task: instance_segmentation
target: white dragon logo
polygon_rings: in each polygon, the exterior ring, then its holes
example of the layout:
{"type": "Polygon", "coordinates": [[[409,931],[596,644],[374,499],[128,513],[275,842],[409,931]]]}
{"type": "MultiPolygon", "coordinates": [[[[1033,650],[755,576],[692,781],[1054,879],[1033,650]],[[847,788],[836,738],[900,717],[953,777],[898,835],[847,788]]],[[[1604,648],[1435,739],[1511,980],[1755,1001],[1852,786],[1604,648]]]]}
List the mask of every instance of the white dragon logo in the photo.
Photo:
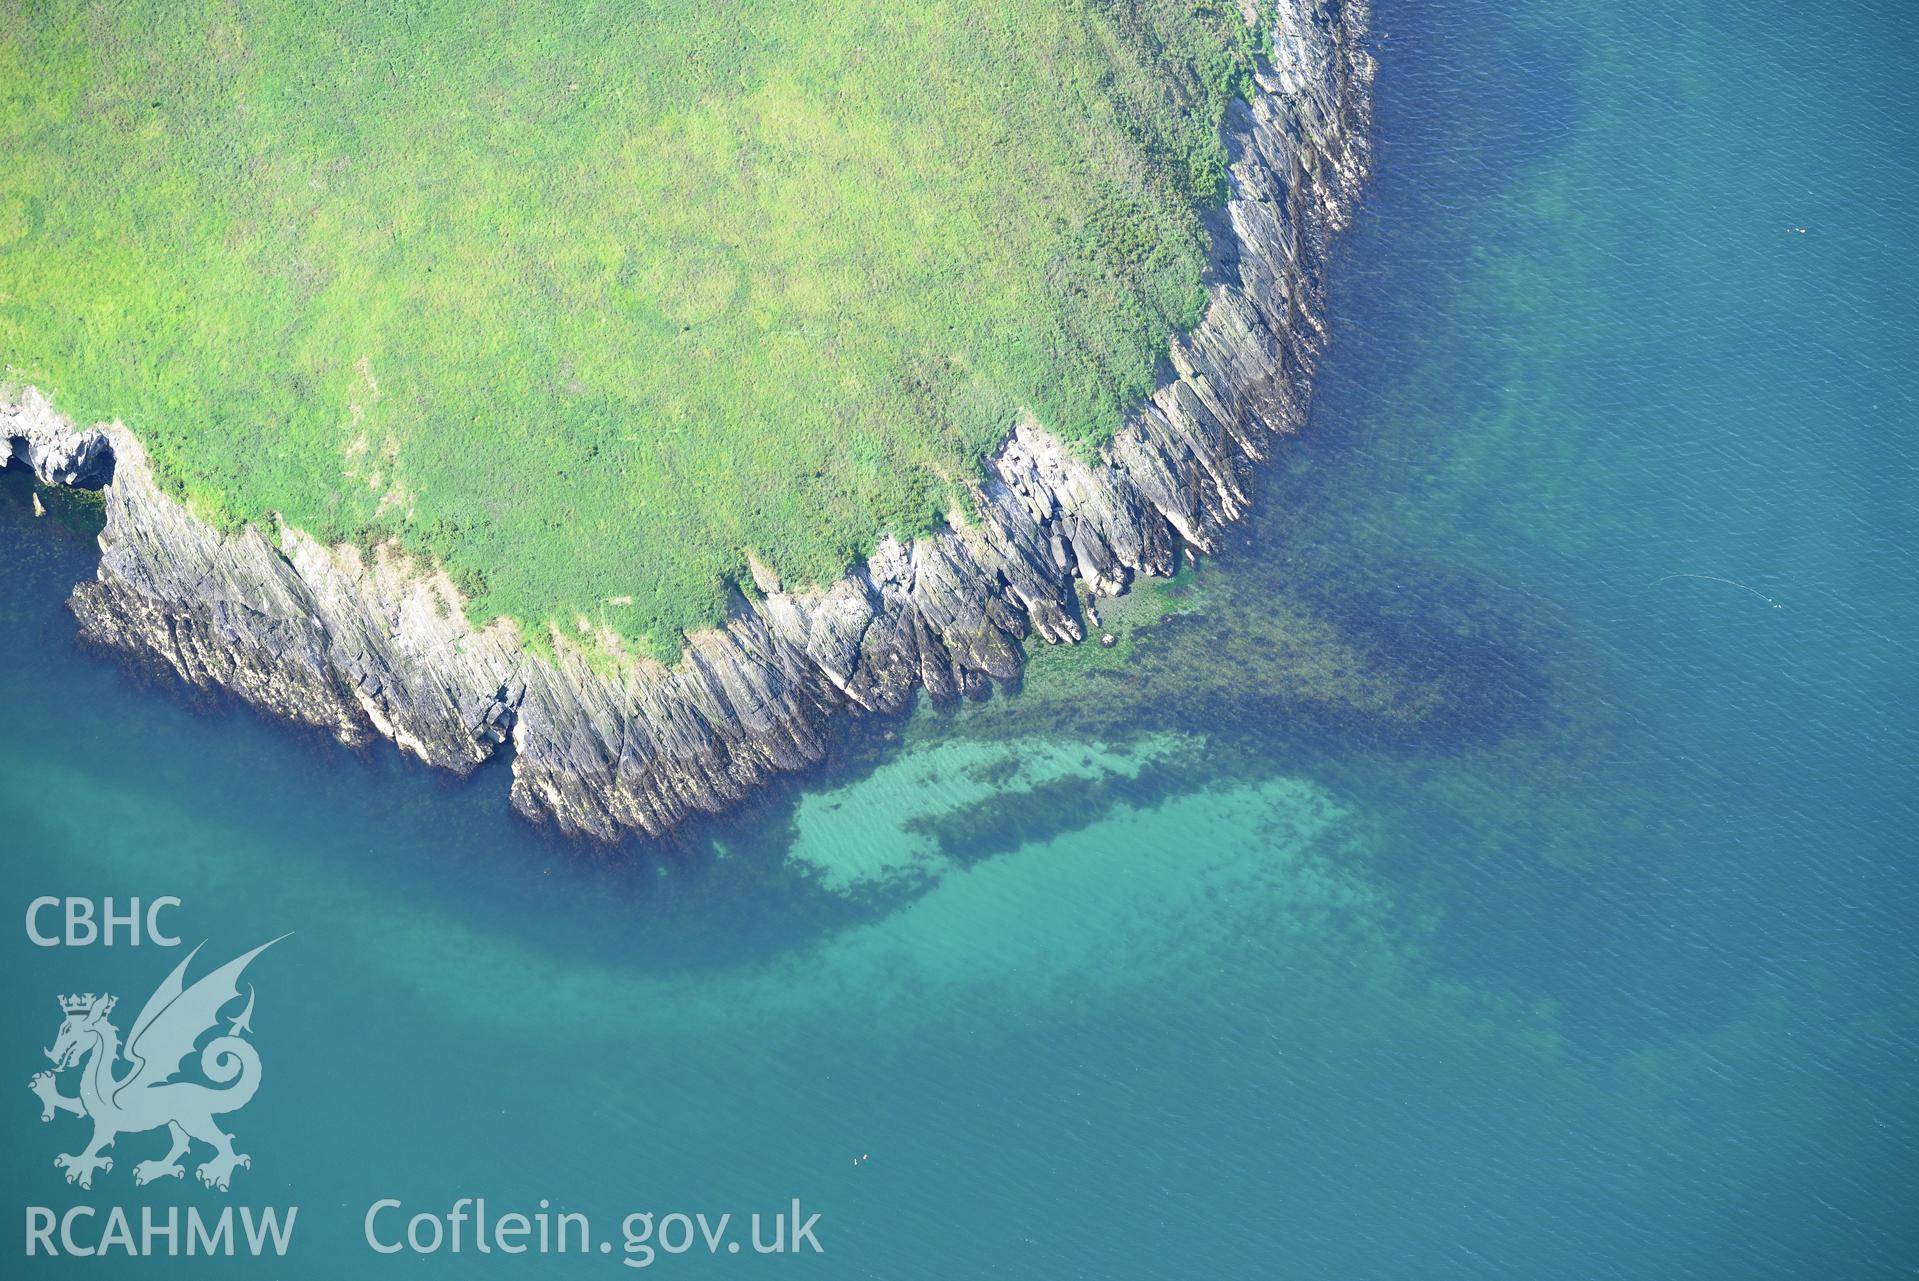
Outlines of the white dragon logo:
{"type": "Polygon", "coordinates": [[[261,1071],[258,1053],[242,1036],[249,1031],[255,998],[250,984],[245,1009],[199,1051],[200,1070],[208,1080],[224,1088],[173,1080],[204,1034],[218,1025],[221,1010],[239,996],[237,981],[247,964],[278,940],[274,938],[185,987],[184,975],[200,946],[187,955],[145,1003],[126,1041],[125,1058],[133,1066],[123,1076],[114,1074],[122,1050],[117,1028],[108,1020],[117,998],[93,993],[60,998],[65,1017],[53,1047],[45,1052],[55,1068],[36,1074],[28,1084],[43,1103],[42,1121],[50,1121],[58,1111],[93,1119],[94,1136],[81,1153],[55,1156],[54,1166],[65,1169],[67,1182],[90,1189],[95,1171],[111,1172],[113,1160],[100,1154],[121,1134],[168,1127],[172,1146],[163,1159],[140,1161],[134,1167],[135,1184],[185,1176],[180,1161],[195,1139],[214,1148],[214,1156],[195,1171],[206,1186],[227,1191],[235,1167],[250,1166],[250,1157],[234,1150],[231,1136],[217,1126],[213,1117],[242,1109],[257,1092],[261,1071]],[[84,1062],[77,1098],[59,1094],[56,1075],[84,1062]]]}

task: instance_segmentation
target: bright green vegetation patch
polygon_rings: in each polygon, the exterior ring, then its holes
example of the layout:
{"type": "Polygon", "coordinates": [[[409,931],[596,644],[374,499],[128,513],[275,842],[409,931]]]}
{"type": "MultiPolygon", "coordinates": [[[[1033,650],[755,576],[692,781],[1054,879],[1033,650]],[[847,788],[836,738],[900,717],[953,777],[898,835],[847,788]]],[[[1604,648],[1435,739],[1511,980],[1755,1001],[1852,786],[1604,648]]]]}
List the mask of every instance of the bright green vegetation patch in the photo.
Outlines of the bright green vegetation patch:
{"type": "Polygon", "coordinates": [[[1206,244],[1195,210],[1224,194],[1219,119],[1249,70],[1252,39],[1232,5],[1172,0],[948,0],[942,2],[378,4],[0,3],[0,358],[11,381],[40,383],[79,421],[121,417],[143,437],[166,484],[228,527],[275,513],[325,539],[391,539],[441,560],[472,595],[471,613],[574,627],[579,616],[665,653],[683,630],[716,621],[750,551],[794,582],[829,580],[886,531],[913,534],[941,519],[1019,410],[1078,443],[1098,442],[1153,383],[1169,332],[1197,321],[1206,244]]]}

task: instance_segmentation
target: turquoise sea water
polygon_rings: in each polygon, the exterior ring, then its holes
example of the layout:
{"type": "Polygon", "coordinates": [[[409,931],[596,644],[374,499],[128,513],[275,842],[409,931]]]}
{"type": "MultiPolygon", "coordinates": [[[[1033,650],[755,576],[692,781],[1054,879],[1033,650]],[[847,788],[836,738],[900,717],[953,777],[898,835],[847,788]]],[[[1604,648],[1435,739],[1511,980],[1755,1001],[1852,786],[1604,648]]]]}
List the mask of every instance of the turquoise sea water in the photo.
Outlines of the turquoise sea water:
{"type": "MultiPolygon", "coordinates": [[[[229,709],[202,709],[74,648],[63,593],[92,567],[83,516],[34,521],[21,476],[0,487],[0,782],[11,911],[38,894],[181,896],[171,921],[215,962],[292,929],[253,969],[264,1088],[229,1124],[255,1159],[228,1194],[128,1179],[156,1138],[128,1137],[90,1195],[67,1188],[50,1161],[82,1138],[72,1117],[43,1127],[24,1087],[0,1113],[4,1275],[624,1275],[620,1255],[375,1257],[361,1242],[361,1216],[382,1196],[428,1211],[477,1194],[500,1211],[578,1208],[613,1241],[624,1212],[817,1210],[822,1257],[658,1257],[663,1272],[948,1278],[1882,1277],[1919,1271],[1914,820],[1914,515],[1915,81],[1911,20],[1893,4],[1707,6],[1381,2],[1375,183],[1333,279],[1335,326],[1309,433],[1267,477],[1257,518],[1203,574],[1198,608],[1140,641],[1142,660],[1073,701],[1028,694],[849,741],[836,767],[672,848],[594,856],[505,819],[502,771],[454,786],[384,750],[362,760],[229,709]],[[20,1260],[22,1207],[299,1205],[293,1251],[277,1264],[20,1260]]],[[[0,976],[0,1059],[25,1083],[58,1026],[55,992],[113,989],[130,1013],[178,957],[160,948],[33,949],[16,933],[0,976]]]]}

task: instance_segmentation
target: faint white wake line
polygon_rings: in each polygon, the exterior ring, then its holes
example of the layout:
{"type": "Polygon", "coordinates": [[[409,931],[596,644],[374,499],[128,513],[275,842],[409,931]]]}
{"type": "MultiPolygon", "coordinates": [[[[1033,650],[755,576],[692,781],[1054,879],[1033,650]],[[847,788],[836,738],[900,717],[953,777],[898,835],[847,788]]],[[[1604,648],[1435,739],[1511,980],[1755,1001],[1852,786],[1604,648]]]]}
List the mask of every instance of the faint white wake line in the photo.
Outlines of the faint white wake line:
{"type": "Polygon", "coordinates": [[[1774,609],[1784,609],[1783,605],[1778,601],[1746,583],[1723,577],[1685,572],[1677,572],[1665,575],[1648,585],[1647,591],[1673,579],[1685,578],[1720,583],[1736,587],[1764,601],[1774,609]]]}

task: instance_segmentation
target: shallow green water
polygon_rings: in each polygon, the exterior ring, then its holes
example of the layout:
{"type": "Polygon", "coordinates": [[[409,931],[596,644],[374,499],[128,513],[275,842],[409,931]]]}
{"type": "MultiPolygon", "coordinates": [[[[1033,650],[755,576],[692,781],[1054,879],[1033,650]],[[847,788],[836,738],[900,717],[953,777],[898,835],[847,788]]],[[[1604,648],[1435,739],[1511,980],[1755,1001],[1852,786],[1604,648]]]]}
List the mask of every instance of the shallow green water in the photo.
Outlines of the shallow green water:
{"type": "MultiPolygon", "coordinates": [[[[1377,179],[1335,276],[1337,345],[1323,363],[1312,430],[1267,478],[1257,519],[1201,577],[1195,611],[1142,636],[1130,665],[1070,699],[1038,672],[1024,695],[847,745],[840,766],[670,850],[592,857],[503,820],[503,774],[452,787],[387,753],[356,759],[232,711],[198,710],[73,648],[63,591],[89,568],[85,536],[30,516],[19,476],[0,490],[4,838],[16,911],[35,894],[181,896],[174,922],[217,961],[292,928],[254,968],[266,1085],[231,1125],[255,1159],[228,1194],[127,1180],[146,1136],[83,1198],[50,1165],[81,1136],[72,1117],[43,1127],[24,1088],[0,1116],[7,1204],[300,1205],[294,1248],[273,1276],[615,1274],[620,1256],[377,1258],[361,1243],[362,1215],[381,1196],[441,1212],[462,1194],[528,1212],[545,1196],[613,1235],[623,1212],[818,1210],[823,1257],[660,1257],[657,1270],[860,1277],[1875,1277],[1914,1269],[1914,1097],[1913,637],[1913,83],[1903,17],[1890,6],[1733,5],[1682,19],[1663,6],[1539,4],[1523,15],[1452,1],[1381,4],[1377,179]]],[[[109,988],[133,1008],[176,958],[162,949],[35,950],[16,935],[0,990],[22,1083],[59,1023],[54,992],[109,988]]],[[[199,1260],[74,1268],[99,1275],[203,1271],[199,1260]]]]}

